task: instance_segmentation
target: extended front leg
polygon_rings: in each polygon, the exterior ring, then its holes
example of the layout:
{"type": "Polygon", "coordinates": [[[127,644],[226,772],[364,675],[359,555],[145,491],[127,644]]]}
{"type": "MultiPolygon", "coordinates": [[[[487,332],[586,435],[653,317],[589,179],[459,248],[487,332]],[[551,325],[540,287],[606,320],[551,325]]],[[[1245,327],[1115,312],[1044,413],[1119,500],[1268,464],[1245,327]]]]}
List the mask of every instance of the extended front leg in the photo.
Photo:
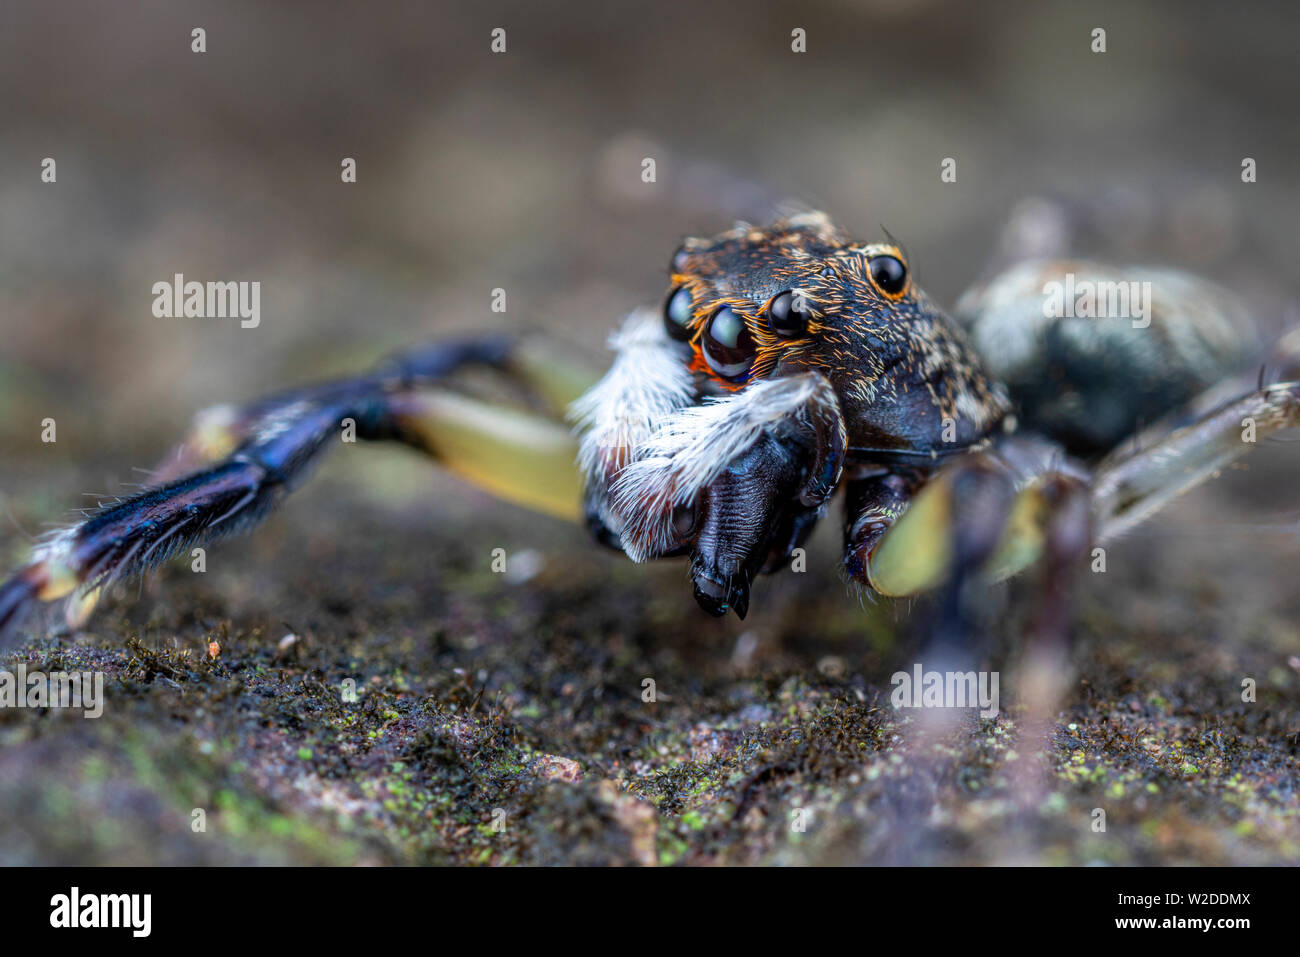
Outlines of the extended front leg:
{"type": "Polygon", "coordinates": [[[580,487],[573,463],[577,445],[560,424],[520,409],[480,402],[437,385],[468,364],[490,367],[525,383],[556,405],[568,397],[551,368],[545,381],[533,373],[533,357],[499,338],[445,343],[404,354],[369,376],[295,390],[245,407],[205,416],[154,487],[100,509],[85,520],[46,538],[35,550],[30,563],[0,587],[0,644],[11,637],[28,612],[39,603],[81,597],[87,601],[69,605],[70,615],[112,581],[151,570],[185,549],[249,529],[307,476],[325,448],[345,438],[398,441],[421,450],[502,497],[565,517],[577,518],[580,487]]]}

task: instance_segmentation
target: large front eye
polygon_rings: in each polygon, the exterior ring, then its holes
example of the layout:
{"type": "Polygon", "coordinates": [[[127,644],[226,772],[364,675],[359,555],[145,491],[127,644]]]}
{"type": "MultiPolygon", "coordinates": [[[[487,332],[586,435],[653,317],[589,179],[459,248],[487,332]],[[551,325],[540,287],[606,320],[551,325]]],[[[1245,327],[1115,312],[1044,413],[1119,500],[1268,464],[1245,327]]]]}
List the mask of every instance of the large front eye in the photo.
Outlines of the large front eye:
{"type": "Polygon", "coordinates": [[[714,373],[725,379],[734,380],[744,377],[752,366],[756,351],[755,346],[743,318],[729,307],[723,307],[713,314],[705,330],[701,344],[705,360],[714,373]]]}
{"type": "Polygon", "coordinates": [[[684,287],[679,287],[670,296],[666,303],[664,312],[665,326],[668,335],[672,338],[679,341],[688,341],[692,335],[690,324],[693,312],[693,302],[690,292],[684,287]]]}
{"type": "Polygon", "coordinates": [[[801,299],[797,298],[792,291],[785,291],[774,297],[768,309],[768,326],[775,335],[784,338],[792,338],[800,336],[806,332],[809,320],[809,314],[801,308],[803,304],[801,299]]]}
{"type": "Polygon", "coordinates": [[[898,295],[905,289],[907,282],[907,270],[904,264],[896,257],[889,255],[880,255],[871,259],[869,263],[871,277],[879,289],[889,295],[898,295]]]}

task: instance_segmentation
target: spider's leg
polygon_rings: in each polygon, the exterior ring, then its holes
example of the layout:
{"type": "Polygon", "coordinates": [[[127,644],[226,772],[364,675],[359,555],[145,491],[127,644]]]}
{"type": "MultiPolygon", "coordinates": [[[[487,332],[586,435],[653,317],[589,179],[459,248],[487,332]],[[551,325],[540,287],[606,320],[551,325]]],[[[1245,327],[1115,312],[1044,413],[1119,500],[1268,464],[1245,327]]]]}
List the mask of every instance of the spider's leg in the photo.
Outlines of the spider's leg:
{"type": "Polygon", "coordinates": [[[924,480],[919,474],[884,470],[872,474],[851,477],[845,484],[844,568],[851,581],[869,586],[868,567],[870,556],[892,526],[906,509],[912,496],[924,480]]]}
{"type": "Polygon", "coordinates": [[[832,386],[818,373],[803,374],[751,384],[743,392],[680,409],[659,422],[632,462],[618,471],[609,489],[609,505],[619,525],[622,548],[636,561],[689,550],[696,599],[706,611],[719,616],[733,609],[743,618],[747,610],[752,576],[778,553],[802,540],[839,481],[846,448],[845,424],[832,386]]]}
{"type": "MultiPolygon", "coordinates": [[[[1020,722],[1020,739],[1032,745],[1049,746],[1056,718],[1073,675],[1069,656],[1072,644],[1073,580],[1083,564],[1092,542],[1093,527],[1088,484],[1080,475],[1054,472],[1043,477],[1037,492],[1045,507],[1041,554],[1037,569],[1036,591],[1024,649],[1017,672],[1017,694],[1023,709],[1020,722]]],[[[1043,783],[1030,762],[1018,762],[1018,796],[1022,807],[1036,807],[1041,799],[1043,783]]]]}
{"type": "Polygon", "coordinates": [[[1117,449],[1098,466],[1092,488],[1093,509],[1097,524],[1097,543],[1104,544],[1127,532],[1171,500],[1213,476],[1232,461],[1252,450],[1261,439],[1300,423],[1300,382],[1290,382],[1265,386],[1210,409],[1192,421],[1162,433],[1152,429],[1117,449]]]}
{"type": "MultiPolygon", "coordinates": [[[[1152,427],[1117,449],[1098,465],[1089,484],[1095,545],[1114,540],[1179,495],[1211,477],[1272,434],[1300,424],[1300,383],[1290,382],[1256,388],[1226,402],[1212,395],[1194,402],[1195,417],[1177,416],[1168,424],[1152,427]]],[[[907,510],[868,554],[863,579],[878,593],[896,596],[912,595],[938,587],[944,579],[951,560],[952,541],[943,530],[953,525],[951,485],[958,472],[945,468],[916,495],[907,510]]],[[[1045,510],[1040,498],[1043,469],[1030,469],[1022,475],[1009,522],[989,565],[995,578],[1018,573],[1039,559],[1043,550],[1045,510]]],[[[1004,455],[1013,442],[1005,442],[998,452],[1004,455]]]]}
{"type": "MultiPolygon", "coordinates": [[[[422,387],[441,384],[463,369],[477,367],[487,368],[523,386],[537,400],[549,418],[560,418],[569,404],[591,386],[594,376],[538,342],[522,342],[507,336],[485,336],[473,338],[446,340],[402,352],[383,362],[373,374],[352,381],[353,388],[375,388],[395,394],[404,391],[418,396],[422,387]]],[[[171,457],[152,472],[153,484],[162,484],[221,460],[251,438],[268,417],[298,401],[317,399],[326,387],[312,385],[280,393],[244,406],[224,404],[207,408],[197,414],[191,428],[171,457]]],[[[456,411],[467,410],[467,426],[473,422],[473,412],[480,408],[503,408],[469,401],[451,408],[445,403],[431,402],[426,414],[415,403],[407,405],[403,414],[411,419],[413,428],[436,429],[442,421],[454,425],[456,411]]],[[[490,435],[510,428],[508,416],[501,421],[490,421],[487,426],[490,435]]]]}
{"type": "Polygon", "coordinates": [[[488,365],[534,382],[516,354],[502,341],[485,339],[431,347],[403,355],[371,375],[297,390],[258,402],[225,418],[219,431],[192,445],[190,458],[207,464],[103,508],[38,545],[29,564],[0,586],[0,642],[11,636],[27,612],[36,604],[93,592],[112,581],[153,568],[187,548],[249,529],[307,476],[323,449],[351,434],[360,439],[398,441],[418,448],[501,496],[543,510],[576,518],[580,490],[573,464],[577,445],[559,423],[515,409],[479,402],[436,387],[437,383],[467,364],[488,365]]]}
{"type": "Polygon", "coordinates": [[[1056,566],[1068,567],[1087,545],[1086,471],[1063,458],[1052,443],[1013,438],[950,462],[909,499],[909,488],[895,487],[891,498],[879,490],[866,500],[872,507],[855,521],[863,528],[863,536],[849,538],[846,559],[851,572],[860,567],[857,577],[884,595],[910,595],[943,587],[944,620],[955,633],[949,639],[957,644],[965,640],[962,607],[969,582],[1004,578],[1045,557],[1048,562],[1043,574],[1058,574],[1056,566]],[[893,514],[892,523],[880,519],[893,514]]]}
{"type": "Polygon", "coordinates": [[[926,493],[915,501],[910,521],[897,522],[884,537],[878,554],[872,554],[867,567],[878,576],[911,535],[916,518],[942,518],[943,524],[923,529],[925,533],[944,541],[943,566],[938,571],[939,611],[934,630],[927,642],[927,652],[944,660],[967,655],[978,632],[975,627],[977,589],[1010,521],[1017,491],[1015,477],[992,456],[976,453],[955,461],[927,486],[926,493]]]}
{"type": "Polygon", "coordinates": [[[1292,329],[1275,343],[1263,368],[1222,381],[1112,450],[1097,468],[1093,496],[1099,523],[1099,541],[1110,541],[1128,531],[1177,496],[1217,474],[1220,469],[1255,447],[1262,438],[1300,423],[1300,326],[1292,329]],[[1286,380],[1266,387],[1262,377],[1273,372],[1286,380]]]}
{"type": "Polygon", "coordinates": [[[339,432],[344,419],[356,421],[358,436],[366,437],[383,422],[385,396],[364,386],[355,395],[340,387],[332,394],[303,395],[267,411],[228,455],[208,466],[103,507],[83,521],[48,537],[34,549],[31,562],[0,588],[0,632],[11,632],[34,603],[52,601],[79,593],[91,593],[117,579],[153,568],[186,548],[245,530],[268,512],[306,473],[318,454],[339,432]]]}
{"type": "Polygon", "coordinates": [[[988,649],[980,601],[988,584],[1037,560],[1036,598],[1029,621],[1022,664],[1017,675],[1020,700],[1025,706],[1024,740],[1039,740],[1046,734],[1064,689],[1068,668],[1071,579],[1080,566],[1092,539],[1087,473],[1063,457],[1052,443],[1009,438],[993,448],[974,452],[941,469],[908,503],[909,488],[896,477],[880,477],[849,500],[867,505],[855,521],[851,513],[846,566],[873,587],[888,594],[908,594],[937,588],[937,618],[923,648],[927,670],[965,674],[988,649]]]}
{"type": "Polygon", "coordinates": [[[582,482],[575,464],[579,448],[569,429],[554,420],[511,407],[484,402],[449,390],[419,389],[392,394],[387,403],[387,413],[397,439],[433,456],[445,469],[500,498],[558,518],[579,522],[582,514],[582,482]]]}

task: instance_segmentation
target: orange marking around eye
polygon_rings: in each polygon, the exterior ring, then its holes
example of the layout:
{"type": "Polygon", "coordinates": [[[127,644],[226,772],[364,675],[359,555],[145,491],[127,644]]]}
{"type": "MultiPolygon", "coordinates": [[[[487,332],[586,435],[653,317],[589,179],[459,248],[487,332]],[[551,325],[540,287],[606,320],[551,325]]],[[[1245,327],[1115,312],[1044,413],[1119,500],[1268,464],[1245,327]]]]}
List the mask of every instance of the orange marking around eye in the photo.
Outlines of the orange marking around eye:
{"type": "MultiPolygon", "coordinates": [[[[693,302],[689,344],[692,350],[688,365],[690,372],[703,376],[729,392],[741,391],[748,382],[768,377],[783,359],[798,357],[817,367],[816,357],[821,356],[823,371],[847,374],[852,358],[833,349],[828,356],[814,347],[819,341],[827,344],[843,333],[835,323],[827,324],[826,315],[838,313],[846,306],[840,288],[856,284],[883,303],[899,303],[915,290],[906,257],[896,243],[855,243],[837,241],[837,232],[832,229],[813,238],[834,250],[814,257],[805,250],[810,238],[805,230],[771,231],[737,229],[715,238],[714,244],[745,239],[754,249],[737,251],[734,247],[717,254],[706,242],[688,250],[684,261],[669,273],[673,288],[687,288],[693,302]],[[797,339],[783,339],[768,331],[766,315],[771,300],[762,303],[718,293],[729,288],[731,277],[722,267],[729,257],[743,256],[755,261],[774,251],[789,261],[777,264],[773,276],[787,288],[805,288],[812,318],[807,335],[797,339]],[[714,311],[728,305],[743,318],[756,348],[751,371],[743,383],[722,379],[710,368],[703,352],[703,332],[714,311]],[[870,276],[869,259],[882,254],[897,257],[907,271],[907,283],[899,294],[884,293],[870,276]]],[[[870,377],[869,370],[854,370],[870,377]]]]}

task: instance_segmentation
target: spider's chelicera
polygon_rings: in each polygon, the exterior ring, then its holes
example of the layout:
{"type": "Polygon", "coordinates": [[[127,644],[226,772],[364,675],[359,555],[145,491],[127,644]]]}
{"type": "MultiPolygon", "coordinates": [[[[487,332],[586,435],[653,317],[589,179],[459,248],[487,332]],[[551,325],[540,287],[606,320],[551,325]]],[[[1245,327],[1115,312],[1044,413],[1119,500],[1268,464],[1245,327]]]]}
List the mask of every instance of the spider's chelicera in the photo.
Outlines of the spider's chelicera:
{"type": "MultiPolygon", "coordinates": [[[[279,502],[344,428],[363,439],[397,440],[433,455],[457,473],[506,498],[555,515],[586,520],[599,539],[638,560],[687,555],[696,599],[709,613],[746,615],[756,574],[783,568],[842,488],[845,574],[878,594],[901,595],[1009,575],[1037,562],[1050,596],[1081,558],[1280,429],[1296,425],[1300,383],[1264,384],[1251,324],[1215,286],[1171,270],[1113,270],[1083,261],[1022,263],[964,296],[951,320],[917,287],[907,256],[896,244],[854,242],[819,213],[688,241],[672,256],[670,286],[662,307],[634,312],[612,338],[614,365],[595,384],[534,343],[503,337],[437,344],[406,353],[370,375],[296,390],[244,407],[209,410],[152,489],[104,506],[38,545],[30,563],[0,588],[0,635],[13,634],[31,606],[65,597],[75,617],[109,581],[150,568],[192,546],[245,528],[279,502]],[[1153,291],[1139,322],[1115,312],[1045,309],[1044,292],[1065,275],[1076,289],[1123,283],[1153,291]],[[455,376],[465,366],[487,367],[528,386],[535,401],[527,409],[475,391],[455,376]],[[567,408],[577,438],[554,419],[567,408]]],[[[1298,370],[1292,335],[1267,361],[1286,380],[1298,370]]]]}

